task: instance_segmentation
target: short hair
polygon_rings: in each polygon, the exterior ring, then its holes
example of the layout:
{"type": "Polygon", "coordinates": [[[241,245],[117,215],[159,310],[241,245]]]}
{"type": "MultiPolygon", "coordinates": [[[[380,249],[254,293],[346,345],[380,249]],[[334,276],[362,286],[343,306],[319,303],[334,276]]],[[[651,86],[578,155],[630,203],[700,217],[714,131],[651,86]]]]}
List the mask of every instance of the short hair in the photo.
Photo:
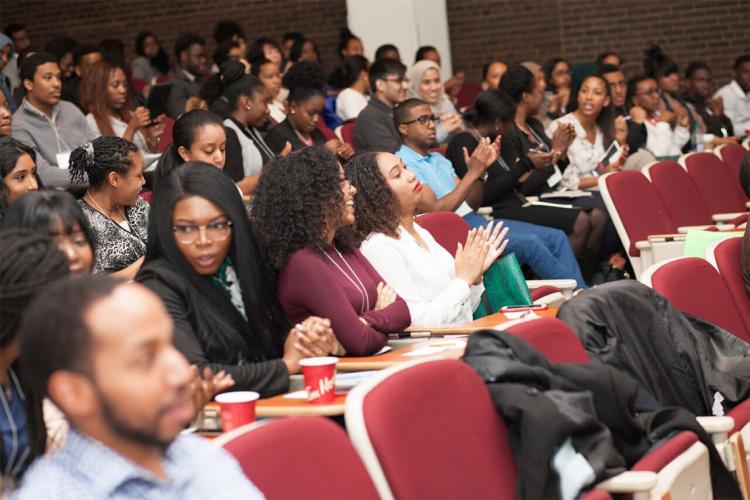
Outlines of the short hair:
{"type": "Polygon", "coordinates": [[[205,39],[199,35],[192,33],[184,33],[179,36],[175,42],[174,51],[174,55],[178,62],[180,57],[181,53],[189,49],[192,45],[197,44],[203,46],[205,45],[205,39]]]}
{"type": "Polygon", "coordinates": [[[282,43],[288,41],[304,40],[305,38],[304,34],[302,32],[296,31],[292,31],[294,32],[285,32],[282,38],[282,43]]]}
{"type": "Polygon", "coordinates": [[[122,67],[126,67],[125,52],[125,45],[120,39],[108,38],[100,41],[98,47],[103,59],[115,65],[122,67]]]}
{"type": "Polygon", "coordinates": [[[362,71],[367,72],[368,70],[369,61],[364,56],[356,55],[344,58],[340,66],[336,68],[329,78],[329,84],[336,89],[344,89],[349,87],[355,83],[359,77],[362,71]]]}
{"type": "Polygon", "coordinates": [[[57,64],[58,62],[57,58],[51,54],[44,52],[37,52],[25,58],[21,65],[19,75],[22,81],[29,80],[33,81],[36,70],[40,66],[49,63],[53,63],[57,64]]]}
{"type": "Polygon", "coordinates": [[[288,98],[289,102],[296,102],[298,103],[306,101],[312,97],[319,96],[325,96],[325,83],[326,85],[325,73],[321,65],[311,61],[300,61],[292,66],[286,73],[283,78],[282,82],[285,88],[289,89],[289,94],[288,98]]]}
{"type": "Polygon", "coordinates": [[[523,94],[532,92],[537,84],[535,75],[525,67],[519,64],[514,64],[509,67],[500,82],[500,90],[504,91],[512,98],[515,103],[519,103],[523,97],[523,94]]]}
{"type": "Polygon", "coordinates": [[[595,64],[598,68],[599,67],[603,66],[603,60],[610,56],[614,56],[618,58],[619,59],[622,65],[623,61],[623,60],[621,56],[617,53],[612,51],[606,51],[597,55],[596,59],[595,60],[595,64]]]}
{"type": "Polygon", "coordinates": [[[687,65],[685,72],[685,79],[691,79],[696,71],[701,70],[706,70],[710,72],[711,70],[708,64],[702,61],[692,61],[687,65]]]}
{"type": "Polygon", "coordinates": [[[425,105],[430,106],[426,101],[418,98],[408,98],[394,107],[394,124],[396,129],[407,120],[411,112],[411,110],[419,106],[425,105]]]}
{"type": "Polygon", "coordinates": [[[464,119],[475,126],[489,123],[493,123],[498,119],[504,123],[512,122],[515,116],[516,109],[516,105],[512,98],[506,93],[501,90],[493,89],[487,89],[478,94],[474,101],[473,106],[465,114],[464,119]]]}
{"type": "Polygon", "coordinates": [[[644,71],[647,75],[657,79],[660,77],[676,73],[679,73],[679,67],[675,61],[663,52],[662,48],[656,44],[652,44],[645,52],[645,58],[643,64],[644,71]]]}
{"type": "Polygon", "coordinates": [[[654,80],[654,77],[644,73],[636,75],[628,80],[627,95],[626,99],[628,103],[631,103],[633,98],[636,94],[638,86],[640,83],[646,80],[654,80]]]}
{"type": "Polygon", "coordinates": [[[239,38],[246,39],[244,32],[238,23],[233,21],[224,20],[217,22],[213,31],[213,39],[217,44],[221,44],[227,41],[233,40],[235,37],[239,38]]]}
{"type": "Polygon", "coordinates": [[[597,74],[599,75],[603,75],[616,72],[623,72],[622,69],[614,65],[608,64],[602,64],[604,65],[597,66],[597,74]]]}
{"type": "Polygon", "coordinates": [[[72,37],[62,35],[54,37],[48,41],[48,42],[45,46],[44,51],[53,55],[59,60],[63,58],[68,53],[72,53],[75,48],[78,44],[72,37]]]}
{"type": "Polygon", "coordinates": [[[392,51],[394,51],[399,52],[397,47],[393,44],[388,43],[382,45],[378,47],[375,53],[375,60],[379,59],[383,57],[385,53],[392,51]]]}
{"type": "Polygon", "coordinates": [[[341,52],[346,49],[348,45],[351,40],[361,40],[350,31],[348,27],[346,27],[341,29],[339,33],[338,52],[340,56],[342,56],[341,52]]]}
{"type": "Polygon", "coordinates": [[[244,96],[250,97],[255,93],[260,92],[264,92],[264,86],[256,76],[250,75],[245,75],[240,78],[228,84],[223,93],[223,94],[229,102],[230,109],[236,112],[238,103],[239,97],[244,96]]]}
{"type": "Polygon", "coordinates": [[[542,69],[544,72],[548,90],[556,91],[552,78],[552,74],[556,65],[560,63],[565,63],[572,71],[572,66],[570,62],[566,59],[561,57],[553,57],[544,63],[542,69]]]}
{"type": "Polygon", "coordinates": [[[28,27],[24,24],[20,23],[11,23],[7,25],[6,25],[3,31],[7,36],[12,37],[13,34],[19,31],[24,30],[28,27]]]}
{"type": "Polygon", "coordinates": [[[733,68],[736,72],[737,71],[741,65],[746,63],[750,63],[750,54],[745,54],[737,57],[734,62],[733,68]]]}
{"type": "Polygon", "coordinates": [[[493,64],[498,63],[506,64],[507,67],[507,63],[501,60],[495,59],[483,65],[482,70],[482,80],[485,80],[487,76],[488,72],[490,68],[493,64]]]}
{"type": "Polygon", "coordinates": [[[261,55],[254,59],[248,61],[251,66],[251,74],[255,76],[259,76],[261,67],[267,64],[274,64],[269,59],[265,58],[266,57],[261,55]]]}
{"type": "Polygon", "coordinates": [[[92,44],[78,44],[73,51],[73,60],[76,67],[86,55],[93,53],[101,53],[101,50],[96,46],[92,44]]]}
{"type": "Polygon", "coordinates": [[[376,80],[385,80],[388,76],[395,75],[402,77],[406,74],[406,66],[402,63],[394,59],[386,58],[381,58],[375,60],[370,67],[369,72],[369,79],[372,92],[376,93],[376,80]]]}
{"type": "Polygon", "coordinates": [[[429,52],[435,51],[433,52],[439,53],[435,47],[430,45],[426,45],[418,48],[415,54],[415,64],[420,61],[425,59],[425,55],[429,52]]]}

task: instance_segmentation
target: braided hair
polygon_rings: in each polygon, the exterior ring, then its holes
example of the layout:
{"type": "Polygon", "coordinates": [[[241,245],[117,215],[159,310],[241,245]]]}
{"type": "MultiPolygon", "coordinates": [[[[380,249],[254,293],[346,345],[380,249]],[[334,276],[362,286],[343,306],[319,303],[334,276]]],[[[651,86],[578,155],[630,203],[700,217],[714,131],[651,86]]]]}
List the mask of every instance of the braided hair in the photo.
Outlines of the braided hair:
{"type": "Polygon", "coordinates": [[[70,157],[69,166],[71,181],[78,184],[85,183],[87,175],[89,184],[93,187],[99,187],[106,183],[108,174],[112,171],[124,176],[132,164],[130,153],[138,152],[138,148],[131,142],[117,136],[102,136],[73,150],[70,157]]]}

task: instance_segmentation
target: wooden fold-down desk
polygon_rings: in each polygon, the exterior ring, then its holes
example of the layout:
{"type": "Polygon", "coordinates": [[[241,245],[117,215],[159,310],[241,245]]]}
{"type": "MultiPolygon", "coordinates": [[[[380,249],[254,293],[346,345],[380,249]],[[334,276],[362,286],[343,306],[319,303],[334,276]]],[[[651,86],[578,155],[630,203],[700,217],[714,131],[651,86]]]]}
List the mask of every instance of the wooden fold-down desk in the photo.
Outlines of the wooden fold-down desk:
{"type": "MultiPolygon", "coordinates": [[[[430,332],[434,335],[460,335],[472,333],[483,329],[492,328],[500,324],[513,319],[508,317],[504,314],[499,312],[459,326],[438,326],[434,327],[428,326],[412,326],[407,328],[406,332],[430,332]]],[[[559,309],[560,308],[555,307],[540,311],[533,311],[537,316],[555,318],[559,309]]]]}

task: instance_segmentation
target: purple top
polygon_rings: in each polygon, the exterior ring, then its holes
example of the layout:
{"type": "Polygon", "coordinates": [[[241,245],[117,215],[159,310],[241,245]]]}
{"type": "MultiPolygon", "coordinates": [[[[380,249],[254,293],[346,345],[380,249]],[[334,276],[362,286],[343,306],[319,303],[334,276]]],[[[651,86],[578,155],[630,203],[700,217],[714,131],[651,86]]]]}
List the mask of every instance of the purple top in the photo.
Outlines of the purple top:
{"type": "Polygon", "coordinates": [[[404,300],[399,297],[389,306],[381,310],[373,310],[377,299],[377,284],[384,281],[358,249],[339,254],[337,250],[331,247],[326,250],[326,255],[322,255],[314,250],[306,248],[294,252],[280,273],[278,285],[279,300],[291,322],[299,322],[312,315],[330,319],[333,331],[349,355],[370,355],[381,349],[387,342],[387,334],[402,331],[411,324],[410,314],[404,300]],[[360,318],[366,319],[369,325],[363,323],[360,318]],[[362,293],[362,285],[367,293],[362,293]]]}

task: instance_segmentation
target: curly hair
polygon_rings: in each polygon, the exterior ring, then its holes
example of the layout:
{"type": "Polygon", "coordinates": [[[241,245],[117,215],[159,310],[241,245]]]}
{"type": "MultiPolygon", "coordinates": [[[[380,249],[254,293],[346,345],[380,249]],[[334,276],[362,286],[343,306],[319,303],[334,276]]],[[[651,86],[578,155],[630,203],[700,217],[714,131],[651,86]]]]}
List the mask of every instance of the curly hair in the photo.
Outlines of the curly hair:
{"type": "Polygon", "coordinates": [[[321,65],[311,61],[300,61],[292,66],[286,73],[282,79],[282,83],[285,88],[289,89],[289,101],[298,103],[303,102],[313,96],[321,95],[325,95],[325,86],[326,82],[325,73],[321,65]]]}
{"type": "Polygon", "coordinates": [[[115,172],[121,175],[125,175],[133,163],[130,153],[138,153],[138,148],[131,142],[116,136],[101,136],[88,143],[73,150],[70,156],[69,167],[70,178],[75,183],[84,184],[87,176],[91,187],[98,187],[104,185],[107,181],[107,177],[110,172],[115,172]]]}
{"type": "Polygon", "coordinates": [[[368,152],[357,155],[348,162],[345,167],[345,172],[351,183],[357,190],[354,199],[355,205],[356,221],[352,230],[354,242],[357,246],[372,233],[383,233],[392,237],[398,237],[397,229],[399,225],[400,205],[397,197],[388,185],[377,164],[377,152],[368,152]]]}
{"type": "Polygon", "coordinates": [[[336,234],[336,247],[345,252],[353,247],[351,229],[343,227],[342,212],[344,201],[338,169],[338,163],[334,155],[321,147],[309,147],[291,153],[285,157],[276,159],[265,166],[256,189],[251,215],[257,240],[265,256],[267,264],[274,274],[278,273],[292,253],[306,247],[323,252],[327,244],[325,237],[327,224],[339,228],[336,234]]]}

